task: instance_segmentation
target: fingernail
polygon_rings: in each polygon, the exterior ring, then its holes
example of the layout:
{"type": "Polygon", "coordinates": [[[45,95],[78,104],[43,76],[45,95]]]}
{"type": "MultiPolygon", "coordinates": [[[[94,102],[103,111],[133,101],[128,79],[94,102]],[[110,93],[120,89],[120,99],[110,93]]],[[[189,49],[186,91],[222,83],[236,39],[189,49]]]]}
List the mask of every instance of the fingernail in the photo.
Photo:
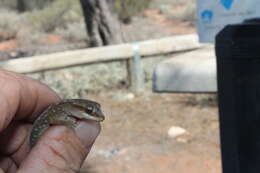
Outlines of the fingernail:
{"type": "Polygon", "coordinates": [[[92,145],[99,134],[101,129],[100,124],[98,122],[87,120],[83,120],[79,122],[79,123],[75,129],[77,136],[78,136],[85,147],[89,147],[92,146],[92,145]]]}

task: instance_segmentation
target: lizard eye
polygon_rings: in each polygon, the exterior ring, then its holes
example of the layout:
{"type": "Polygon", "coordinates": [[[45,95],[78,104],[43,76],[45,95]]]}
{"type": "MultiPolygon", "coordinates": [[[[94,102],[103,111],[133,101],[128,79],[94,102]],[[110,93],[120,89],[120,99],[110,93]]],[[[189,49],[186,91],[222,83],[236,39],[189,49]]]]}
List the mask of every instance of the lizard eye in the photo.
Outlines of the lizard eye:
{"type": "Polygon", "coordinates": [[[93,113],[93,107],[87,107],[85,110],[86,113],[91,114],[93,113]]]}

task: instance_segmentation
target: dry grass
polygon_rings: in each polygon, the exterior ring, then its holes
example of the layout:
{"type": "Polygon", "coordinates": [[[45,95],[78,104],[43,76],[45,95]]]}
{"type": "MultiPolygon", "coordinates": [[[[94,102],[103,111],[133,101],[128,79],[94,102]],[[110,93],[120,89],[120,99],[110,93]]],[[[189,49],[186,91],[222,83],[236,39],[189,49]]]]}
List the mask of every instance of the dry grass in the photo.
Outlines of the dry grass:
{"type": "Polygon", "coordinates": [[[50,32],[54,31],[57,27],[60,27],[65,25],[67,21],[66,22],[66,17],[70,16],[69,15],[65,14],[70,12],[71,9],[72,11],[73,5],[78,5],[74,3],[76,1],[72,1],[74,2],[67,0],[69,1],[56,1],[46,8],[45,8],[41,10],[36,10],[27,14],[27,19],[31,26],[38,30],[42,30],[44,32],[50,32]]]}
{"type": "Polygon", "coordinates": [[[9,9],[16,9],[17,5],[17,0],[0,0],[0,8],[9,9]]]}
{"type": "Polygon", "coordinates": [[[67,24],[66,27],[60,27],[56,29],[54,33],[57,35],[59,35],[66,40],[71,42],[75,42],[85,40],[87,40],[87,35],[85,29],[85,25],[83,20],[80,20],[82,21],[67,24]]]}
{"type": "Polygon", "coordinates": [[[153,1],[152,5],[151,6],[152,8],[159,9],[167,18],[171,20],[186,21],[195,22],[196,18],[196,0],[163,0],[159,1],[153,1]]]}
{"type": "Polygon", "coordinates": [[[40,41],[46,34],[43,32],[35,30],[33,28],[29,26],[25,26],[21,28],[17,34],[16,39],[17,40],[19,45],[22,47],[28,47],[39,44],[40,41]]]}
{"type": "Polygon", "coordinates": [[[189,3],[185,4],[180,7],[182,7],[181,10],[179,10],[176,14],[175,12],[174,18],[182,21],[195,21],[196,19],[196,5],[194,0],[193,0],[189,3]]]}
{"type": "Polygon", "coordinates": [[[20,17],[15,12],[2,9],[0,11],[0,41],[5,40],[7,40],[15,38],[19,29],[21,24],[20,21],[20,17]]]}
{"type": "MultiPolygon", "coordinates": [[[[0,0],[0,41],[13,39],[17,39],[19,43],[27,45],[30,44],[35,44],[43,37],[47,34],[56,34],[69,41],[83,41],[87,40],[83,17],[79,1],[71,0],[56,0],[46,8],[24,13],[19,13],[15,12],[16,6],[16,0],[0,0]]],[[[115,5],[119,14],[121,19],[133,16],[137,14],[147,7],[158,9],[169,19],[183,21],[195,21],[195,0],[123,0],[115,0],[115,5]],[[120,4],[126,4],[120,7],[120,4]]]]}
{"type": "Polygon", "coordinates": [[[121,19],[123,21],[136,15],[143,10],[149,7],[149,6],[152,1],[153,0],[114,0],[115,4],[114,4],[117,14],[118,12],[119,19],[121,19]]]}
{"type": "Polygon", "coordinates": [[[70,40],[86,40],[86,37],[84,23],[80,5],[78,1],[72,0],[58,0],[53,3],[47,7],[41,10],[35,10],[30,12],[20,13],[18,14],[13,8],[17,5],[12,1],[0,0],[0,5],[2,9],[0,7],[0,41],[12,39],[17,39],[19,43],[27,46],[38,43],[41,38],[48,33],[52,33],[59,34],[66,39],[70,40]]]}

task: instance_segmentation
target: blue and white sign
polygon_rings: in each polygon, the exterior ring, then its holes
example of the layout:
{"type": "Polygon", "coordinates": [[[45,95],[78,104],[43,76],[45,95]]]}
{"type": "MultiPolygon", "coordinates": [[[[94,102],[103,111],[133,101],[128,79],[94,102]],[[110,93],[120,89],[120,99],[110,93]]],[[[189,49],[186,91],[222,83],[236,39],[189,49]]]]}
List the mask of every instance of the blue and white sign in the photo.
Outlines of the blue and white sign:
{"type": "Polygon", "coordinates": [[[225,26],[229,24],[239,23],[246,19],[260,17],[260,0],[197,0],[197,15],[198,21],[197,25],[200,42],[214,42],[216,34],[225,26]]]}
{"type": "Polygon", "coordinates": [[[232,5],[234,1],[235,0],[220,0],[222,5],[224,5],[222,6],[228,10],[230,10],[232,5]]]}

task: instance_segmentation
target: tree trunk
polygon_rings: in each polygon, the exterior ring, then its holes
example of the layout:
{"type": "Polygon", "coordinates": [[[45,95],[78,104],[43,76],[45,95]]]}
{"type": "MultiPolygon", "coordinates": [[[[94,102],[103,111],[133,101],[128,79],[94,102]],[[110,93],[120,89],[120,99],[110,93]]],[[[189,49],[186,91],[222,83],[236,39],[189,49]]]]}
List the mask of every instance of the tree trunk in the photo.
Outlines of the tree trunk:
{"type": "Polygon", "coordinates": [[[90,45],[92,47],[107,45],[114,44],[118,44],[122,42],[122,36],[121,34],[119,21],[117,17],[113,12],[112,14],[113,5],[110,4],[114,2],[111,0],[80,0],[81,5],[82,7],[86,25],[87,33],[89,37],[90,45]]]}

